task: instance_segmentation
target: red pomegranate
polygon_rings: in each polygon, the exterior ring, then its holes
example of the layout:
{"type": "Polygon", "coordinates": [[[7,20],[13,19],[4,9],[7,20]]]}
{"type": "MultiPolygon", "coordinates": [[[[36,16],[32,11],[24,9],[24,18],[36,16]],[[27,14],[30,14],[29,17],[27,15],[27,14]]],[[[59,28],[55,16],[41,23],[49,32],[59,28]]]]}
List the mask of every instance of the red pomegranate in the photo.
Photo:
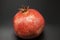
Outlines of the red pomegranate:
{"type": "Polygon", "coordinates": [[[17,36],[19,36],[21,38],[25,39],[30,38],[34,38],[41,34],[44,28],[45,22],[43,17],[40,12],[36,11],[38,10],[33,9],[26,7],[28,8],[25,7],[23,8],[22,8],[18,11],[14,17],[13,23],[14,27],[14,30],[17,36]]]}

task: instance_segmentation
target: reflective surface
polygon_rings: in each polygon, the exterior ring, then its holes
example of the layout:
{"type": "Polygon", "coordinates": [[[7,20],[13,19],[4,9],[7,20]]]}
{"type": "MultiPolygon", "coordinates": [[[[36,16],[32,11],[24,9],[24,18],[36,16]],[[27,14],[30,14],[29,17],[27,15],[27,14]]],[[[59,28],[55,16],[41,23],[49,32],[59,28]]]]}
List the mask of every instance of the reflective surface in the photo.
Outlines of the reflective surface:
{"type": "MultiPolygon", "coordinates": [[[[54,25],[49,24],[47,25],[46,26],[43,33],[37,37],[33,39],[28,39],[31,40],[60,40],[59,36],[60,38],[59,34],[60,36],[60,25],[56,25],[58,24],[54,25]]],[[[13,27],[12,25],[7,26],[5,25],[6,26],[1,26],[0,29],[0,40],[24,40],[16,36],[14,32],[13,27]]]]}

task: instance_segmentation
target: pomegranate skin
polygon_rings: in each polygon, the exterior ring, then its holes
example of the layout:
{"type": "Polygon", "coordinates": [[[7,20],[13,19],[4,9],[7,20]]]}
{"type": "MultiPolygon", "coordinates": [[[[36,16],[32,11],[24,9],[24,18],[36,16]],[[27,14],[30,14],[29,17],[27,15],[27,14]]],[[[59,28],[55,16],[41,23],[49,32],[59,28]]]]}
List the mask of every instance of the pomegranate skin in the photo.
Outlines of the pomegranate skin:
{"type": "Polygon", "coordinates": [[[26,12],[18,11],[14,17],[13,23],[14,27],[14,32],[15,30],[16,35],[24,39],[33,38],[37,37],[38,36],[43,32],[45,23],[43,16],[42,17],[41,13],[34,9],[28,9],[26,12]]]}

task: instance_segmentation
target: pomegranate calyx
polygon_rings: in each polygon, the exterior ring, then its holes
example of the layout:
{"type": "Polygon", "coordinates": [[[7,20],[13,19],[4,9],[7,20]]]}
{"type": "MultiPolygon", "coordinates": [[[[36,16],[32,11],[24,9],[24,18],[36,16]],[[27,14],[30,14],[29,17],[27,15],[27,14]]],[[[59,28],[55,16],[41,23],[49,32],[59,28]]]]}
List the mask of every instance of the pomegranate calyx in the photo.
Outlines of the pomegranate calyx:
{"type": "Polygon", "coordinates": [[[27,11],[29,8],[29,6],[22,6],[22,8],[20,8],[20,11],[24,12],[23,13],[27,11]]]}

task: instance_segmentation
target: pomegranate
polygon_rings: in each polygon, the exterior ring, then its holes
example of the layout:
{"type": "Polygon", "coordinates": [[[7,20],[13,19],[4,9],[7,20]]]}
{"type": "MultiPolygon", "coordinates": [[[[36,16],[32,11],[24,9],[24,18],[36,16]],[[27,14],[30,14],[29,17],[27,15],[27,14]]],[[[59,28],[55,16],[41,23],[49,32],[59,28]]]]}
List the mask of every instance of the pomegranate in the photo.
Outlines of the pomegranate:
{"type": "Polygon", "coordinates": [[[45,22],[43,16],[42,17],[41,13],[34,9],[27,7],[23,7],[25,8],[22,8],[18,11],[14,17],[13,23],[14,27],[14,30],[17,36],[19,36],[21,38],[25,39],[30,38],[34,38],[41,34],[44,28],[45,22]]]}

